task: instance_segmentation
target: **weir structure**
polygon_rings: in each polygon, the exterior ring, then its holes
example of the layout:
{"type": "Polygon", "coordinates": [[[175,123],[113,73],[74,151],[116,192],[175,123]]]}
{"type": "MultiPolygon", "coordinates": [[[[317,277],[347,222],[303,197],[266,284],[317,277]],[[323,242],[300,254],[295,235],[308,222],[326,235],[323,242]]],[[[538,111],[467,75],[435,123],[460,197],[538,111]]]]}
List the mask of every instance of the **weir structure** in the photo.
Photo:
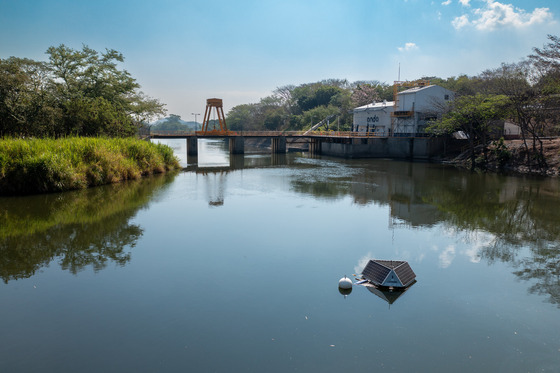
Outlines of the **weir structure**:
{"type": "Polygon", "coordinates": [[[208,134],[209,132],[226,135],[228,131],[223,110],[223,103],[222,99],[216,98],[207,98],[207,103],[203,121],[202,128],[200,132],[203,134],[208,134]],[[213,121],[214,127],[211,131],[208,129],[210,122],[210,118],[214,108],[217,115],[220,128],[218,131],[215,127],[216,123],[217,122],[213,121]]]}
{"type": "Polygon", "coordinates": [[[324,155],[347,158],[388,158],[418,160],[428,160],[433,157],[441,156],[445,151],[443,138],[425,137],[396,137],[378,136],[370,132],[301,131],[246,131],[238,132],[228,130],[224,116],[222,99],[216,98],[209,98],[207,102],[203,123],[201,131],[164,131],[150,132],[150,138],[185,138],[187,143],[187,155],[196,163],[195,159],[198,155],[198,138],[223,138],[228,140],[230,154],[245,154],[245,138],[270,138],[271,150],[272,154],[281,154],[286,153],[288,146],[288,138],[290,144],[301,143],[307,144],[307,148],[310,154],[324,155]],[[219,121],[214,120],[210,129],[210,119],[214,109],[219,121]],[[218,123],[220,128],[215,128],[218,123]]]}
{"type": "MultiPolygon", "coordinates": [[[[244,150],[245,146],[244,142],[245,134],[240,134],[234,131],[228,130],[223,109],[223,101],[219,98],[208,98],[201,131],[195,131],[193,135],[185,135],[187,143],[187,155],[195,158],[198,154],[198,138],[226,138],[229,143],[229,148],[230,154],[244,154],[244,150]],[[215,113],[214,118],[217,116],[217,123],[216,119],[212,120],[213,127],[210,129],[212,113],[215,113]],[[219,129],[215,128],[218,123],[219,129]]],[[[261,134],[253,137],[270,137],[272,153],[286,153],[286,137],[281,135],[271,136],[265,134],[261,134]]]]}

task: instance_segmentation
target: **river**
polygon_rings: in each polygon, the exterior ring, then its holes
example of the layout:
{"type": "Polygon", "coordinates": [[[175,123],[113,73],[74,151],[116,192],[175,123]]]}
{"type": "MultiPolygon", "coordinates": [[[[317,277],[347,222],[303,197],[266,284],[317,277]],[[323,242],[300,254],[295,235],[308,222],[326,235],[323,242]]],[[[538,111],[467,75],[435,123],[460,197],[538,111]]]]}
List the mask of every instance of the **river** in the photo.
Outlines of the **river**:
{"type": "Polygon", "coordinates": [[[560,368],[560,192],[558,179],[475,174],[443,165],[385,160],[346,160],[296,153],[277,155],[251,153],[231,158],[221,141],[200,140],[197,166],[187,163],[185,140],[160,140],[173,147],[187,171],[81,191],[24,197],[0,198],[0,331],[0,372],[341,372],[345,371],[434,372],[559,372],[560,368]],[[369,259],[407,260],[415,273],[417,282],[404,293],[382,294],[357,284],[347,296],[338,291],[338,280],[345,275],[355,280],[369,259]]]}

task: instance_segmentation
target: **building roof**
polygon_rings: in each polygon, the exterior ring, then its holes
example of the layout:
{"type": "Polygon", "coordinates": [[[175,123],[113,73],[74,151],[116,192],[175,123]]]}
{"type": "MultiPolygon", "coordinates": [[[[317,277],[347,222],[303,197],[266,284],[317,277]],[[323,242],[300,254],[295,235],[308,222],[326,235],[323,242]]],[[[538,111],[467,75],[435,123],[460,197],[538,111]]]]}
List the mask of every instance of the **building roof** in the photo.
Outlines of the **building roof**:
{"type": "Polygon", "coordinates": [[[435,87],[437,85],[429,85],[427,86],[415,87],[404,90],[405,91],[398,92],[398,95],[403,94],[407,94],[414,93],[431,88],[431,87],[435,87]]]}
{"type": "Polygon", "coordinates": [[[411,88],[397,93],[397,95],[408,94],[416,93],[424,90],[428,90],[436,87],[440,88],[451,93],[453,93],[453,92],[441,86],[432,84],[432,85],[416,87],[411,88]]]}
{"type": "Polygon", "coordinates": [[[388,108],[392,109],[394,105],[394,101],[386,101],[382,102],[376,102],[362,106],[353,109],[354,112],[361,111],[369,111],[382,110],[388,108]]]}

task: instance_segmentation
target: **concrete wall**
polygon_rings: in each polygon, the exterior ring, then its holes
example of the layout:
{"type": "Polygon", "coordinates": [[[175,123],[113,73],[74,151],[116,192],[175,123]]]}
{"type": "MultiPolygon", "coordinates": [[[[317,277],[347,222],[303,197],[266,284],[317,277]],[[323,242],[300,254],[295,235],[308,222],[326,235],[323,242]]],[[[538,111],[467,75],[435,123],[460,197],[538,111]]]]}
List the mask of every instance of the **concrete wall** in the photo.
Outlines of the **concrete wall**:
{"type": "Polygon", "coordinates": [[[400,138],[396,137],[393,138],[354,139],[354,143],[350,144],[344,144],[323,142],[321,145],[321,154],[338,157],[351,158],[391,158],[404,159],[427,160],[433,157],[441,155],[443,151],[443,139],[433,138],[400,138]]]}

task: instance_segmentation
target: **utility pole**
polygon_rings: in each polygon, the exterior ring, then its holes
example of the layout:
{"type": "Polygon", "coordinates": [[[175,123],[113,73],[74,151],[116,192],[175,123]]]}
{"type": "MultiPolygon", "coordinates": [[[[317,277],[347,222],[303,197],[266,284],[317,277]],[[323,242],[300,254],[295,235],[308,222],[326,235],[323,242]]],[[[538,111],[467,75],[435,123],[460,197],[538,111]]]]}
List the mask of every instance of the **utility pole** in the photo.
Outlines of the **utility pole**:
{"type": "Polygon", "coordinates": [[[202,114],[198,113],[192,113],[190,114],[194,115],[195,119],[195,133],[197,130],[197,116],[202,114]]]}

